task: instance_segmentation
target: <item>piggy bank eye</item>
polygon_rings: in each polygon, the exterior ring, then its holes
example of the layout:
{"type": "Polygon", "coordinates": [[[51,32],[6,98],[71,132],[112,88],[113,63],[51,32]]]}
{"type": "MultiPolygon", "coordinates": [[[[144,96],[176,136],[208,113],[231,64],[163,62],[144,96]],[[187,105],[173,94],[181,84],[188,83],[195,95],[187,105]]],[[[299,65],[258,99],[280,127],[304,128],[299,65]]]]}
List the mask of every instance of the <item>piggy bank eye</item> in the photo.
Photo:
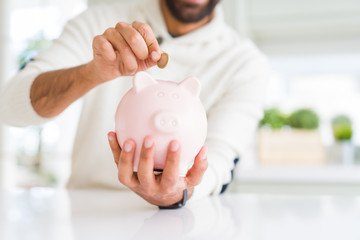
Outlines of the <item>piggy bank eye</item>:
{"type": "Polygon", "coordinates": [[[179,95],[177,93],[173,93],[172,96],[172,98],[177,99],[179,99],[179,95]]]}
{"type": "Polygon", "coordinates": [[[176,127],[178,124],[179,123],[175,120],[174,119],[171,123],[173,127],[176,127]]]}
{"type": "Polygon", "coordinates": [[[158,92],[157,94],[158,98],[159,96],[160,98],[165,96],[165,93],[163,92],[158,92]]]}

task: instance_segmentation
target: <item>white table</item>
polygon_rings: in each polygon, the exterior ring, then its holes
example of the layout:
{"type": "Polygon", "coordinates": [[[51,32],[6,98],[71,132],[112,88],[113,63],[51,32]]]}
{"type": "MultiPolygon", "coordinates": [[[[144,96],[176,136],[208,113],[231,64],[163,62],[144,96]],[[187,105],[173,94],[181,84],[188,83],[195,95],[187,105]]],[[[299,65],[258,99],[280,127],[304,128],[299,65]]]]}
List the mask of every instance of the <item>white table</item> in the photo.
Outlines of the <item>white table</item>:
{"type": "Polygon", "coordinates": [[[82,190],[59,190],[43,188],[37,188],[29,190],[16,189],[0,191],[0,240],[83,240],[102,239],[106,240],[141,239],[220,239],[261,240],[265,239],[274,240],[306,240],[310,239],[323,240],[360,240],[360,195],[307,195],[301,194],[293,195],[249,194],[233,193],[216,197],[207,198],[189,203],[185,208],[177,210],[160,210],[148,204],[131,192],[82,190]]]}

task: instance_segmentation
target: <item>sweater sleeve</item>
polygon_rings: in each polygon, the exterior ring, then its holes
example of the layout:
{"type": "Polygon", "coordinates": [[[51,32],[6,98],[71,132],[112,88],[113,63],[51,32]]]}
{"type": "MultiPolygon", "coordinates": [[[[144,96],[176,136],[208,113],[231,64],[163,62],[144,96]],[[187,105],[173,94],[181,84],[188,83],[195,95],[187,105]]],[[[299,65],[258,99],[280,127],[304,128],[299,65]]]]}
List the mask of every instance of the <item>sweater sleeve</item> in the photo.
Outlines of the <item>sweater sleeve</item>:
{"type": "Polygon", "coordinates": [[[0,122],[10,125],[22,127],[24,126],[41,124],[49,120],[38,115],[33,109],[30,98],[30,90],[33,82],[38,75],[44,72],[76,66],[85,63],[91,59],[91,49],[92,31],[83,26],[89,25],[86,21],[88,15],[86,12],[73,20],[69,21],[60,37],[56,40],[54,40],[50,48],[42,52],[21,71],[10,80],[0,93],[0,122]]]}
{"type": "Polygon", "coordinates": [[[258,53],[239,69],[232,80],[227,86],[224,93],[221,97],[208,112],[208,132],[207,139],[205,144],[208,148],[208,160],[209,166],[200,185],[195,188],[194,195],[194,199],[211,194],[218,194],[223,192],[231,181],[233,177],[233,170],[235,166],[236,159],[241,159],[242,155],[249,145],[254,139],[255,132],[259,121],[263,115],[263,104],[266,87],[270,72],[267,60],[262,54],[258,53]]]}

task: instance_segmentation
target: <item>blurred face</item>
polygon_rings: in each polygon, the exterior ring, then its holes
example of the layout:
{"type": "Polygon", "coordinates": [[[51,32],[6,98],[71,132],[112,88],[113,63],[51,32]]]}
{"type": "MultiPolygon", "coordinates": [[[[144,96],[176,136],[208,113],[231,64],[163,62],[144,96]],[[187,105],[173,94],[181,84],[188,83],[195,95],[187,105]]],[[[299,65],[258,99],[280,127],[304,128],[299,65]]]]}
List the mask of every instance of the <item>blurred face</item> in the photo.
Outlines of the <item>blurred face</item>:
{"type": "Polygon", "coordinates": [[[220,0],[165,0],[167,7],[173,16],[179,21],[185,23],[195,23],[200,21],[211,14],[213,11],[215,7],[220,0]]]}

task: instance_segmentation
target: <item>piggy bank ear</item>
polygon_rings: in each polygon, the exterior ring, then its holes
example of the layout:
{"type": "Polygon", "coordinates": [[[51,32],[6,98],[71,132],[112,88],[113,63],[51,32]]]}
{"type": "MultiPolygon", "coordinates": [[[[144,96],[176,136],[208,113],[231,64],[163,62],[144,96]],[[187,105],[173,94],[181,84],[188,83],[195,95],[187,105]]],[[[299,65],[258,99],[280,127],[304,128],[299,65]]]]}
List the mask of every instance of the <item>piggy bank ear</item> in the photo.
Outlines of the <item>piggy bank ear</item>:
{"type": "Polygon", "coordinates": [[[200,92],[200,83],[198,79],[194,77],[188,77],[179,83],[179,86],[183,86],[184,87],[189,91],[196,97],[198,97],[200,92]]]}
{"type": "Polygon", "coordinates": [[[158,84],[158,82],[154,79],[147,73],[142,71],[141,71],[137,73],[136,73],[133,79],[133,88],[134,88],[136,93],[140,92],[140,91],[149,86],[156,84],[158,84]]]}

